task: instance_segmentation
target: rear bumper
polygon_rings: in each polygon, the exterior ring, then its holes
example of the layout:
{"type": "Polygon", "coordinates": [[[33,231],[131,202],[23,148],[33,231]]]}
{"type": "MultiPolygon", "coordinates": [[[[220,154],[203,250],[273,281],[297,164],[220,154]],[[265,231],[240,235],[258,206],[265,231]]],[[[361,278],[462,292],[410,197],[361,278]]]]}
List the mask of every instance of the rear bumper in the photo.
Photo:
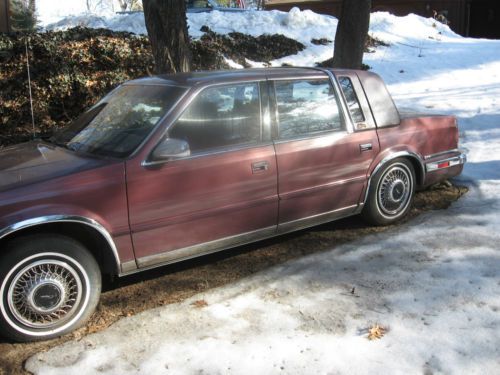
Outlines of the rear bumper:
{"type": "Polygon", "coordinates": [[[466,154],[460,151],[460,154],[451,157],[447,157],[443,159],[435,160],[437,161],[426,162],[426,173],[431,172],[442,169],[449,168],[459,165],[465,164],[467,160],[466,154]]]}
{"type": "Polygon", "coordinates": [[[424,186],[428,186],[433,184],[456,176],[462,173],[463,167],[467,160],[466,154],[460,150],[450,150],[442,153],[431,155],[425,157],[425,175],[424,186]]]}

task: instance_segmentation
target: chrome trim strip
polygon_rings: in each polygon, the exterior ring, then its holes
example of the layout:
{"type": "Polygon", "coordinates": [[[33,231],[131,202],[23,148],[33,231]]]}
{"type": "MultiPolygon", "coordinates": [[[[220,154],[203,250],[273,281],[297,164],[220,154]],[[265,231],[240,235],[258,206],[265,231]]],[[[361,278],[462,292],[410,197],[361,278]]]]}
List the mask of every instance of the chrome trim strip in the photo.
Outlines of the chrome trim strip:
{"type": "Polygon", "coordinates": [[[466,155],[462,153],[460,155],[453,157],[433,162],[427,163],[426,166],[426,170],[427,172],[431,172],[448,168],[459,165],[462,165],[466,163],[467,159],[466,155]],[[449,165],[441,167],[438,165],[447,162],[449,162],[449,165]]]}
{"type": "Polygon", "coordinates": [[[121,263],[118,251],[111,235],[102,225],[95,220],[90,218],[80,216],[60,215],[49,215],[25,220],[8,226],[0,230],[0,239],[20,230],[39,225],[60,222],[67,222],[83,224],[91,227],[96,230],[105,238],[113,253],[116,263],[117,271],[121,273],[121,263]]]}
{"type": "Polygon", "coordinates": [[[350,115],[350,113],[347,107],[345,100],[344,100],[342,91],[335,75],[328,69],[318,67],[314,69],[317,69],[327,74],[334,88],[336,95],[337,100],[340,104],[340,106],[346,127],[348,133],[354,133],[354,125],[350,115]]]}
{"type": "Polygon", "coordinates": [[[236,244],[240,245],[252,242],[258,239],[268,237],[274,235],[276,232],[276,226],[266,228],[237,235],[231,236],[201,244],[191,246],[183,248],[143,257],[137,259],[137,263],[140,269],[149,268],[153,266],[165,265],[180,261],[181,261],[223,250],[235,246],[236,244]]]}
{"type": "Polygon", "coordinates": [[[338,218],[343,217],[349,216],[355,213],[359,205],[352,205],[350,206],[315,215],[304,218],[299,219],[284,223],[278,225],[277,233],[280,234],[286,233],[313,226],[328,222],[338,218]]]}
{"type": "Polygon", "coordinates": [[[357,181],[362,181],[366,179],[364,175],[362,176],[354,177],[346,179],[336,181],[324,184],[306,188],[296,190],[285,193],[280,195],[280,200],[284,200],[294,198],[298,196],[312,194],[317,191],[326,190],[336,186],[353,183],[357,181]]]}
{"type": "Polygon", "coordinates": [[[432,159],[433,158],[448,154],[455,153],[463,153],[461,150],[457,149],[450,149],[452,150],[448,150],[433,154],[427,155],[424,156],[424,160],[432,159]]]}
{"type": "Polygon", "coordinates": [[[332,220],[354,215],[361,211],[360,206],[353,205],[348,207],[300,219],[274,226],[261,229],[204,243],[162,253],[139,258],[137,259],[138,269],[123,270],[120,277],[129,275],[146,270],[155,268],[171,264],[201,256],[225,250],[234,247],[278,236],[298,229],[302,229],[324,223],[332,220]]]}
{"type": "Polygon", "coordinates": [[[119,273],[119,277],[122,273],[134,272],[133,271],[137,270],[137,264],[135,260],[136,259],[122,263],[121,268],[121,272],[119,273]]]}
{"type": "Polygon", "coordinates": [[[400,151],[389,155],[380,161],[371,174],[368,180],[364,199],[361,203],[362,205],[366,204],[371,184],[371,181],[373,177],[384,165],[393,160],[399,157],[405,157],[409,156],[415,159],[419,162],[421,169],[421,181],[425,181],[425,173],[426,169],[422,160],[422,158],[419,154],[409,151],[400,151]]]}

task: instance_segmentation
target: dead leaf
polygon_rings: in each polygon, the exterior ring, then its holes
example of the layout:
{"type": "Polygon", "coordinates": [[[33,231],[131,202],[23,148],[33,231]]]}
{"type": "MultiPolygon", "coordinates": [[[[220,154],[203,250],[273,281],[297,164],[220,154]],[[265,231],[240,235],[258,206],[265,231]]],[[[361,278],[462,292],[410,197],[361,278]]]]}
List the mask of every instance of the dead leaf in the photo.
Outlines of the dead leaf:
{"type": "Polygon", "coordinates": [[[372,325],[372,327],[368,329],[368,337],[367,335],[368,340],[373,340],[380,339],[384,336],[387,331],[388,330],[384,327],[378,324],[374,324],[376,325],[372,325]]]}
{"type": "Polygon", "coordinates": [[[208,306],[208,303],[204,300],[196,300],[198,301],[194,301],[191,305],[197,308],[202,308],[208,306]]]}

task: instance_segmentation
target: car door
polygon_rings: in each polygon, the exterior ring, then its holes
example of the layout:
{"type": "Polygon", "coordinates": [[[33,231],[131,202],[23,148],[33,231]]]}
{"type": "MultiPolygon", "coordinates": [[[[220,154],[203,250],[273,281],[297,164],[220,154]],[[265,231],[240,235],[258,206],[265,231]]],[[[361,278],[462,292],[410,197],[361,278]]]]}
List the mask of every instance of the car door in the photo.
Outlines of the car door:
{"type": "Polygon", "coordinates": [[[177,120],[169,128],[167,137],[188,142],[191,155],[162,163],[154,163],[129,171],[127,175],[130,213],[130,223],[134,247],[139,267],[143,267],[191,257],[271,234],[276,231],[278,203],[276,158],[269,131],[262,127],[262,107],[259,82],[251,82],[209,87],[201,91],[177,120]]]}
{"type": "Polygon", "coordinates": [[[276,81],[272,83],[276,116],[275,121],[274,141],[279,173],[279,230],[285,231],[353,213],[358,207],[367,179],[367,171],[379,148],[377,135],[371,119],[357,117],[355,121],[363,131],[355,131],[350,112],[360,115],[355,110],[343,104],[344,96],[325,73],[324,77],[319,77],[276,81]]]}

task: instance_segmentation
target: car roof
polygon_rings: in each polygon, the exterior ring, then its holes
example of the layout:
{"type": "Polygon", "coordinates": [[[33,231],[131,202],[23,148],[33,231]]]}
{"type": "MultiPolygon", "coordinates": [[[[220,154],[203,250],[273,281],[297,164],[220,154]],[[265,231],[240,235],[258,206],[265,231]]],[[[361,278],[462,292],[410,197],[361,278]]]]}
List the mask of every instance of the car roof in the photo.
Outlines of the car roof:
{"type": "Polygon", "coordinates": [[[228,83],[244,81],[253,81],[262,80],[266,78],[272,79],[295,78],[303,78],[324,77],[326,73],[325,69],[309,67],[280,67],[278,68],[237,69],[233,70],[205,71],[162,75],[147,77],[129,81],[125,84],[154,85],[168,85],[184,87],[188,88],[196,86],[207,86],[216,83],[228,83]]]}

